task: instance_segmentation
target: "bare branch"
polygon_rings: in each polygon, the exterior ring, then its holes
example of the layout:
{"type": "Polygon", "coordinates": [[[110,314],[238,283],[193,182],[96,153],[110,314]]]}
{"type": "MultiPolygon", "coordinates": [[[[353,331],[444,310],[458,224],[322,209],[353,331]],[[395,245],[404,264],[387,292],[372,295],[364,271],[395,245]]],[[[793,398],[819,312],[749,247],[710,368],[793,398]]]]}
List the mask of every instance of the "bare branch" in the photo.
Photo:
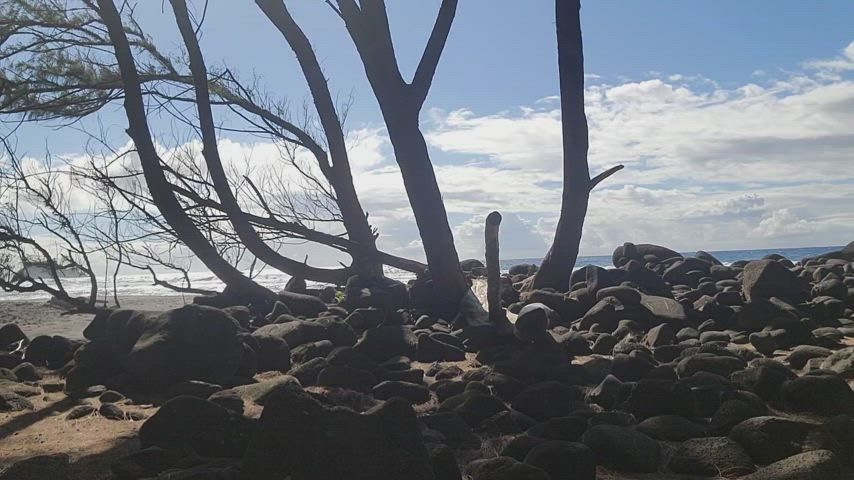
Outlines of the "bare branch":
{"type": "MultiPolygon", "coordinates": [[[[199,117],[203,146],[202,152],[217,193],[239,238],[246,244],[248,249],[263,262],[291,275],[339,284],[344,284],[351,273],[348,269],[339,269],[335,270],[312,267],[281,255],[263,241],[246,218],[236,199],[230,186],[220,158],[210,100],[207,71],[201,51],[189,18],[185,0],[170,0],[185,46],[189,51],[190,67],[193,73],[197,109],[199,117]]],[[[340,128],[336,117],[334,123],[340,128]]]]}
{"type": "Polygon", "coordinates": [[[431,86],[438,64],[446,43],[456,12],[458,0],[443,0],[432,31],[419,64],[414,75],[411,87],[418,103],[423,105],[431,86]]]}
{"type": "Polygon", "coordinates": [[[163,171],[159,166],[159,157],[153,142],[147,121],[139,78],[129,43],[119,14],[111,0],[98,0],[99,12],[111,39],[123,81],[125,93],[124,107],[130,125],[128,131],[136,146],[144,172],[146,181],[156,204],[179,237],[199,258],[211,271],[228,284],[245,291],[263,297],[270,296],[271,292],[247,278],[238,270],[224,260],[204,236],[197,230],[184,212],[173,194],[163,171]]]}
{"type": "Polygon", "coordinates": [[[597,185],[611,176],[624,168],[624,165],[617,165],[610,168],[597,175],[590,180],[589,189],[592,191],[597,185]]]}

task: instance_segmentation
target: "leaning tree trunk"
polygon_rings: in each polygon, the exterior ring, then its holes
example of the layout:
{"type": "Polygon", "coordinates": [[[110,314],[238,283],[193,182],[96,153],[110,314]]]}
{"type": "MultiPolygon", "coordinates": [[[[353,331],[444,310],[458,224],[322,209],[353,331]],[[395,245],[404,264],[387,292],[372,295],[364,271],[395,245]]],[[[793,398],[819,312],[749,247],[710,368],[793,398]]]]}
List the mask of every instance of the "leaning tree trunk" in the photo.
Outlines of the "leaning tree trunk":
{"type": "Polygon", "coordinates": [[[624,167],[618,165],[590,179],[588,164],[588,126],[584,108],[584,69],[583,48],[580,15],[580,0],[556,0],[556,21],[561,102],[563,150],[563,189],[560,215],[553,242],[529,288],[551,287],[559,291],[568,291],[571,273],[577,261],[590,192],[596,185],[624,167]]]}
{"type": "Polygon", "coordinates": [[[426,143],[418,124],[418,113],[402,113],[393,107],[387,106],[383,110],[391,143],[400,168],[405,188],[419,231],[434,287],[434,307],[439,314],[451,318],[458,312],[460,300],[469,288],[461,269],[458,255],[444,204],[430,159],[426,143]]]}
{"type": "Polygon", "coordinates": [[[185,45],[188,51],[189,63],[193,76],[199,124],[203,146],[202,153],[216,192],[226,211],[229,220],[239,238],[256,258],[268,265],[295,277],[340,285],[344,284],[352,272],[347,268],[328,269],[313,267],[282,255],[267,244],[255,230],[235,197],[227,177],[219,152],[215,125],[212,112],[206,65],[188,13],[185,0],[170,0],[185,45]]]}
{"type": "Polygon", "coordinates": [[[216,249],[198,229],[186,213],[175,196],[162,168],[148,125],[139,76],[133,57],[132,51],[119,14],[112,0],[97,0],[100,15],[107,28],[109,36],[112,41],[124,88],[124,107],[129,123],[128,133],[134,142],[152,200],[174,231],[177,238],[193,252],[206,267],[233,291],[255,298],[270,298],[274,294],[250,279],[223,258],[216,249]]]}
{"type": "MultiPolygon", "coordinates": [[[[461,269],[452,233],[425,140],[419,126],[419,115],[427,96],[455,16],[458,0],[443,0],[429,38],[411,83],[407,83],[401,74],[394,49],[384,0],[336,0],[338,14],[343,19],[362,61],[368,79],[380,107],[422,241],[434,288],[433,295],[436,313],[447,318],[453,318],[459,310],[462,298],[469,289],[461,269]]],[[[255,0],[261,2],[274,0],[255,0]]]]}
{"type": "Polygon", "coordinates": [[[363,251],[352,253],[354,270],[363,277],[374,278],[383,276],[382,263],[378,258],[375,235],[367,219],[354,185],[342,122],[336,110],[327,80],[310,42],[307,36],[294,19],[283,1],[258,0],[257,3],[263,12],[282,34],[293,51],[307,82],[316,111],[326,139],[329,152],[328,156],[318,144],[310,148],[317,159],[321,171],[333,187],[343,223],[350,239],[360,245],[363,251]]]}

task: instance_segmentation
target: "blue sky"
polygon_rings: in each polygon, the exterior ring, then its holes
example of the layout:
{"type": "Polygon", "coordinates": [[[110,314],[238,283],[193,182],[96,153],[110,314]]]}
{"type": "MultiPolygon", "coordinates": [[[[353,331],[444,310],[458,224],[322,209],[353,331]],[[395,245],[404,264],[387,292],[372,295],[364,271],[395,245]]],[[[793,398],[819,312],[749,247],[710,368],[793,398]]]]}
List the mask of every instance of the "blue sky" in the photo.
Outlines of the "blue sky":
{"type": "MultiPolygon", "coordinates": [[[[594,172],[620,162],[628,167],[594,194],[581,254],[605,254],[624,241],[656,241],[680,250],[835,245],[848,243],[854,235],[854,117],[854,2],[844,0],[813,2],[790,0],[690,2],[673,0],[638,1],[586,0],[582,9],[591,132],[591,167],[594,172]]],[[[480,256],[483,217],[493,208],[505,213],[504,257],[538,256],[545,252],[558,213],[560,153],[553,1],[463,0],[422,119],[462,256],[480,256]]],[[[422,256],[377,108],[356,54],[339,19],[320,0],[289,2],[315,46],[335,93],[353,101],[347,120],[357,158],[356,185],[380,230],[382,247],[405,255],[422,256]]],[[[201,42],[209,64],[226,64],[245,78],[257,73],[268,90],[299,105],[306,96],[306,87],[292,55],[280,36],[252,2],[211,1],[201,42]]],[[[412,74],[440,0],[388,0],[395,44],[404,74],[412,74]]],[[[180,46],[171,13],[160,11],[160,2],[140,2],[140,22],[165,51],[180,46]]],[[[53,152],[81,152],[80,136],[66,129],[48,135],[53,152]]],[[[100,117],[120,142],[124,125],[123,113],[114,107],[100,117]]],[[[20,131],[21,142],[34,148],[45,143],[45,130],[30,128],[20,131]]],[[[264,150],[243,138],[234,137],[229,151],[264,150]]]]}
{"type": "MultiPolygon", "coordinates": [[[[725,84],[745,82],[756,70],[796,69],[805,58],[830,56],[849,43],[854,35],[854,3],[845,0],[814,2],[768,0],[750,1],[687,2],[679,0],[632,1],[590,0],[583,3],[583,24],[587,72],[612,80],[622,78],[639,79],[654,71],[665,73],[700,74],[725,84]]],[[[528,103],[557,93],[556,47],[554,37],[554,9],[552,0],[463,0],[427,106],[449,109],[465,106],[476,111],[492,112],[528,103]]],[[[212,2],[204,45],[210,60],[219,56],[242,72],[258,71],[282,92],[304,90],[302,79],[293,70],[294,64],[279,35],[249,2],[212,2]],[[221,35],[231,31],[238,35],[221,35]]],[[[356,97],[353,121],[377,122],[378,117],[359,63],[340,23],[321,1],[290,2],[318,50],[327,72],[339,92],[346,93],[352,88],[356,97]]],[[[395,43],[403,71],[412,73],[440,2],[436,0],[388,0],[395,43]]],[[[160,25],[174,31],[172,24],[160,25]]]]}
{"type": "MultiPolygon", "coordinates": [[[[679,0],[634,1],[590,0],[583,3],[583,24],[587,72],[609,79],[642,78],[650,72],[700,74],[725,84],[745,82],[757,70],[795,69],[806,58],[830,56],[853,40],[854,3],[847,1],[753,1],[687,2],[679,0]]],[[[529,103],[557,92],[556,48],[554,38],[553,1],[463,0],[460,5],[455,25],[428,105],[452,110],[463,105],[477,111],[491,112],[529,103]]],[[[303,80],[291,70],[294,65],[280,37],[257,10],[240,2],[212,2],[205,41],[206,52],[212,60],[216,54],[245,73],[255,69],[276,85],[277,91],[303,90],[303,80]],[[220,32],[234,32],[238,35],[224,35],[220,32]]],[[[323,59],[325,68],[341,93],[353,88],[357,101],[353,120],[375,122],[378,118],[358,61],[340,23],[320,1],[290,2],[323,59]],[[296,8],[297,4],[317,4],[316,8],[296,8]]],[[[412,73],[430,28],[439,0],[392,0],[388,2],[396,47],[403,71],[412,73]]]]}
{"type": "MultiPolygon", "coordinates": [[[[651,73],[703,75],[725,86],[749,82],[756,71],[773,72],[797,69],[805,59],[831,56],[854,39],[854,2],[843,0],[804,2],[793,0],[718,1],[714,2],[588,0],[582,4],[586,71],[610,82],[651,77],[651,73]]],[[[479,112],[490,113],[527,104],[557,93],[557,78],[553,2],[549,0],[461,0],[455,24],[426,108],[456,109],[463,107],[479,112]]],[[[251,1],[210,1],[202,41],[208,63],[224,63],[247,77],[254,72],[262,77],[267,88],[282,96],[298,100],[308,93],[295,61],[278,33],[251,1]]],[[[352,95],[351,124],[375,124],[381,121],[360,64],[343,26],[322,0],[288,2],[314,44],[335,92],[342,96],[352,95]]],[[[440,0],[388,0],[396,50],[403,72],[412,74],[440,0]]],[[[137,8],[144,28],[168,51],[180,45],[177,30],[168,7],[164,14],[157,2],[137,8]]],[[[56,137],[56,147],[74,147],[77,139],[67,134],[68,142],[56,137]]]]}

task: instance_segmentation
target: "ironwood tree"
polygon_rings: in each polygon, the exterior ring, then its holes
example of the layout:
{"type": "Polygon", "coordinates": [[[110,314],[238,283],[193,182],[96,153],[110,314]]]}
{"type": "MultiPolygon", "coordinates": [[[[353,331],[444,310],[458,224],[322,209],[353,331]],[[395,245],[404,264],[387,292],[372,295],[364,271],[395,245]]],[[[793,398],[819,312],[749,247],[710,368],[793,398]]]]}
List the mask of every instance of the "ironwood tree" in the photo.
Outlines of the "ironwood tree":
{"type": "MultiPolygon", "coordinates": [[[[438,300],[435,308],[442,314],[453,315],[468,286],[459,264],[459,260],[444,204],[424,137],[419,125],[419,115],[427,97],[456,14],[458,0],[443,0],[424,51],[411,81],[406,81],[400,70],[392,41],[385,0],[335,0],[329,4],[343,21],[360,57],[367,77],[382,114],[406,191],[419,231],[432,279],[433,297],[438,300]]],[[[257,4],[297,52],[307,52],[311,50],[310,44],[290,13],[284,0],[256,0],[257,4]]],[[[307,75],[309,82],[316,85],[314,89],[324,90],[325,80],[321,75],[307,75]]]]}
{"type": "MultiPolygon", "coordinates": [[[[5,63],[0,95],[0,113],[31,121],[76,120],[99,112],[104,106],[121,100],[149,196],[171,233],[234,292],[262,296],[270,295],[220,254],[209,229],[227,230],[220,224],[227,221],[230,238],[239,240],[258,261],[294,276],[342,285],[353,273],[368,278],[382,275],[383,264],[423,274],[426,265],[376,250],[377,231],[369,224],[353,183],[342,119],[309,40],[281,0],[256,2],[281,34],[296,57],[308,84],[323,140],[290,118],[287,111],[243,83],[228,68],[210,72],[196,37],[203,25],[194,19],[184,1],[170,1],[186,55],[163,54],[137,23],[129,4],[87,0],[73,6],[56,0],[16,0],[3,8],[0,30],[0,62],[5,63]],[[334,204],[335,219],[343,225],[344,234],[331,234],[293,220],[298,214],[273,212],[268,197],[250,180],[230,179],[219,152],[214,107],[225,107],[247,122],[247,129],[293,148],[306,149],[314,156],[319,174],[301,169],[312,185],[334,204]],[[190,178],[163,158],[148,119],[153,99],[159,112],[177,110],[169,105],[192,103],[197,119],[180,118],[200,134],[205,169],[200,178],[190,178]],[[288,257],[271,239],[290,238],[323,244],[350,254],[353,264],[339,268],[318,268],[288,257]],[[214,220],[193,215],[200,208],[216,212],[214,220]],[[197,192],[200,184],[216,193],[208,198],[197,192]],[[240,198],[241,188],[253,198],[240,198]]],[[[383,0],[327,2],[335,14],[340,17],[355,44],[380,107],[422,239],[429,268],[429,282],[440,313],[452,316],[468,287],[459,264],[447,216],[419,122],[419,114],[428,93],[456,12],[456,0],[444,0],[412,82],[404,81],[397,64],[383,0]]]]}
{"type": "Polygon", "coordinates": [[[529,285],[532,289],[547,287],[564,292],[570,289],[570,277],[577,260],[591,190],[602,181],[623,168],[620,164],[590,179],[588,162],[588,127],[584,105],[584,60],[580,12],[581,0],[556,0],[556,30],[557,34],[563,153],[563,187],[560,214],[552,244],[535,275],[529,285]]]}
{"type": "MultiPolygon", "coordinates": [[[[183,43],[178,53],[164,53],[135,20],[133,7],[108,0],[82,0],[71,4],[57,0],[14,0],[0,8],[0,115],[33,122],[74,122],[99,112],[106,106],[121,101],[140,169],[127,175],[144,178],[145,191],[129,187],[108,168],[93,167],[80,174],[126,204],[161,235],[183,245],[236,294],[269,299],[273,294],[240,270],[238,260],[223,253],[235,248],[260,263],[300,278],[343,285],[353,274],[368,279],[381,277],[383,264],[414,272],[425,278],[437,314],[452,318],[468,290],[419,118],[454,22],[458,0],[443,0],[414,74],[408,81],[399,68],[384,0],[329,0],[330,13],[340,19],[355,47],[383,119],[423,244],[427,265],[377,250],[377,233],[355,189],[341,107],[335,100],[309,37],[294,18],[285,0],[256,0],[256,4],[285,41],[280,56],[294,55],[310,91],[312,109],[296,120],[284,101],[265,93],[255,82],[246,82],[227,67],[210,68],[198,41],[204,14],[198,19],[184,0],[170,0],[171,12],[183,43]],[[247,174],[234,176],[221,155],[219,114],[242,120],[242,126],[232,130],[269,139],[281,148],[284,158],[304,177],[307,187],[295,196],[288,194],[288,181],[280,179],[261,186],[247,174]],[[200,139],[199,163],[191,153],[185,159],[166,158],[149,117],[166,113],[185,125],[200,139]],[[314,242],[348,254],[353,263],[336,268],[318,268],[288,255],[288,241],[314,242]],[[298,159],[297,151],[308,151],[313,162],[307,166],[298,159]],[[330,224],[340,225],[342,231],[330,232],[330,224]]],[[[587,159],[588,135],[584,104],[584,71],[579,0],[555,0],[562,118],[563,186],[560,216],[552,245],[528,288],[547,287],[566,292],[577,257],[591,189],[623,166],[614,167],[591,179],[587,159]]]]}

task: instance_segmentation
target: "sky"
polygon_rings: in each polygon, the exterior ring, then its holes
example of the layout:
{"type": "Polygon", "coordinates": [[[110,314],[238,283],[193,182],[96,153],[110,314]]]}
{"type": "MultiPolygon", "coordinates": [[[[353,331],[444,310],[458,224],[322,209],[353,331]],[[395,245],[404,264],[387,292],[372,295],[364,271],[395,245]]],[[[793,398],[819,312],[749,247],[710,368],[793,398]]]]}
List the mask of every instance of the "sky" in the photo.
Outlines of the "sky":
{"type": "MultiPolygon", "coordinates": [[[[842,245],[854,237],[854,2],[843,0],[812,2],[789,0],[690,2],[674,0],[586,0],[582,7],[591,175],[620,163],[627,167],[593,191],[580,254],[607,254],[625,241],[659,243],[681,251],[842,245]]],[[[553,1],[545,0],[463,0],[421,120],[461,257],[482,257],[484,217],[493,209],[503,213],[502,258],[541,257],[549,246],[560,208],[561,143],[553,1]]],[[[347,121],[356,186],[372,223],[380,230],[379,247],[397,254],[423,259],[423,253],[381,118],[355,51],[339,18],[320,0],[288,2],[313,43],[336,96],[349,106],[347,121]]],[[[298,105],[307,100],[307,89],[290,49],[252,2],[211,0],[200,41],[209,65],[226,65],[246,78],[256,75],[269,93],[298,105]]],[[[388,0],[394,42],[404,76],[411,77],[431,27],[440,0],[388,0]]],[[[19,131],[19,144],[76,156],[84,150],[77,130],[28,127],[19,131]]],[[[162,49],[174,51],[181,45],[171,12],[161,10],[161,2],[139,2],[140,23],[162,49]]],[[[269,153],[271,146],[223,132],[220,136],[225,159],[269,153]]],[[[115,105],[98,118],[117,142],[126,141],[124,115],[115,105]]]]}

